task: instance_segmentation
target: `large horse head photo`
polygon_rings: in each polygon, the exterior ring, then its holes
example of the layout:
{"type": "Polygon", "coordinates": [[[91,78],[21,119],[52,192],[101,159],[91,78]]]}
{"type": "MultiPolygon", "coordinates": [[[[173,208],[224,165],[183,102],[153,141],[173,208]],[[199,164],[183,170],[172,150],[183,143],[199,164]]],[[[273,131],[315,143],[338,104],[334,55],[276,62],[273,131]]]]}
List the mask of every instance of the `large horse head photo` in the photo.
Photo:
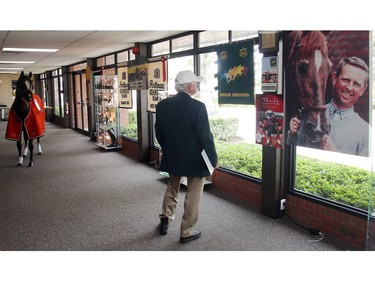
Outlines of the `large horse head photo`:
{"type": "Polygon", "coordinates": [[[288,99],[293,102],[295,111],[293,116],[297,116],[300,120],[304,119],[306,141],[313,143],[320,143],[325,135],[330,133],[330,127],[325,115],[325,93],[328,79],[332,66],[332,64],[328,56],[328,48],[325,34],[319,31],[293,31],[287,37],[287,42],[290,51],[287,55],[286,70],[286,88],[288,99]]]}

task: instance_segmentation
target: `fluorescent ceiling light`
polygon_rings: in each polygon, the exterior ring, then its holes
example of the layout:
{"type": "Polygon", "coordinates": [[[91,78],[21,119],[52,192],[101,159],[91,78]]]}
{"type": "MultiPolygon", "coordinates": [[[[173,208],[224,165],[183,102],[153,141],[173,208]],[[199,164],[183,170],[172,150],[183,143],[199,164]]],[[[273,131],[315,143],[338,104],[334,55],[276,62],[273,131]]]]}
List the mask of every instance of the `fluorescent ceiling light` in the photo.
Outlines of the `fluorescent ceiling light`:
{"type": "Polygon", "coordinates": [[[0,66],[0,70],[21,70],[24,68],[1,68],[0,66]]]}
{"type": "Polygon", "coordinates": [[[3,48],[3,51],[14,52],[55,52],[59,50],[57,49],[45,49],[29,48],[3,48]]]}
{"type": "Polygon", "coordinates": [[[14,70],[10,71],[6,71],[0,70],[0,73],[7,74],[16,74],[19,72],[17,71],[12,71],[14,70]]]}
{"type": "Polygon", "coordinates": [[[0,61],[0,63],[7,64],[15,64],[19,63],[23,64],[21,63],[28,64],[32,64],[36,62],[34,61],[0,61]]]}

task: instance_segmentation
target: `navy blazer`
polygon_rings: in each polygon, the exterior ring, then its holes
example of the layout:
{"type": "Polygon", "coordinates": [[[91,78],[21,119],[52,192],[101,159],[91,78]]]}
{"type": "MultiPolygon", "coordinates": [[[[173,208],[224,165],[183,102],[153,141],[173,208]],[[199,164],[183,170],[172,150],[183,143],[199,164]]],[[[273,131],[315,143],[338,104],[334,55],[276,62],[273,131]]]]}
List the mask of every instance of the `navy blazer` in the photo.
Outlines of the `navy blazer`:
{"type": "Polygon", "coordinates": [[[162,158],[160,168],[161,171],[167,172],[171,175],[193,177],[206,177],[210,174],[201,154],[204,148],[214,168],[217,164],[217,156],[213,136],[210,130],[207,111],[205,104],[191,97],[188,93],[183,92],[179,92],[174,96],[163,100],[158,103],[156,109],[156,121],[155,125],[156,137],[162,149],[162,158]]]}

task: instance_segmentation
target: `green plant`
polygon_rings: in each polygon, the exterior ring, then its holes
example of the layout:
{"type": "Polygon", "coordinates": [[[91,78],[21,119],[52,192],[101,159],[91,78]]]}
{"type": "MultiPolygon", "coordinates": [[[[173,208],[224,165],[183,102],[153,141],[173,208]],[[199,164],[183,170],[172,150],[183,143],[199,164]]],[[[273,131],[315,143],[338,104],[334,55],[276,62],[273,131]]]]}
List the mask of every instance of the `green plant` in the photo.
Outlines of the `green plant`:
{"type": "Polygon", "coordinates": [[[238,118],[225,118],[213,117],[209,120],[210,124],[210,128],[213,135],[215,139],[225,141],[227,141],[232,137],[236,136],[238,130],[238,126],[239,122],[238,118]]]}
{"type": "Polygon", "coordinates": [[[124,126],[121,127],[121,134],[129,138],[136,139],[138,139],[138,131],[136,122],[135,124],[134,124],[135,123],[124,126]]]}
{"type": "Polygon", "coordinates": [[[356,167],[352,167],[341,164],[327,162],[300,156],[297,160],[296,179],[296,189],[328,199],[362,209],[368,210],[369,206],[369,202],[375,202],[374,182],[371,177],[375,177],[375,173],[356,167]]]}
{"type": "Polygon", "coordinates": [[[137,120],[136,112],[132,111],[128,111],[128,125],[121,126],[121,135],[125,136],[129,138],[137,140],[138,139],[138,135],[137,120]]]}
{"type": "MultiPolygon", "coordinates": [[[[373,210],[375,202],[375,189],[374,178],[375,174],[360,168],[337,164],[299,156],[297,159],[296,178],[296,189],[311,194],[318,196],[337,202],[343,203],[364,210],[373,210]]],[[[262,146],[257,144],[239,143],[233,144],[223,141],[215,140],[220,166],[228,169],[258,178],[262,178],[262,146]]]]}
{"type": "Polygon", "coordinates": [[[261,145],[242,143],[230,144],[227,142],[217,140],[215,143],[219,160],[219,164],[223,167],[239,172],[244,174],[253,176],[261,179],[262,173],[262,149],[261,145]]]}

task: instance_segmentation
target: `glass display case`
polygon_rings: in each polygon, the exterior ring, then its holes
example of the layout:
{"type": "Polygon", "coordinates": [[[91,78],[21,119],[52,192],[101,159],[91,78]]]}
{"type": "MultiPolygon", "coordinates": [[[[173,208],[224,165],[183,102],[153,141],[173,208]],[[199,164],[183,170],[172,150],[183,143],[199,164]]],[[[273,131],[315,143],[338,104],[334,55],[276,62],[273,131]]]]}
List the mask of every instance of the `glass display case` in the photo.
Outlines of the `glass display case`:
{"type": "Polygon", "coordinates": [[[96,127],[96,144],[101,147],[107,150],[110,149],[117,149],[121,148],[121,143],[120,145],[118,136],[119,128],[119,119],[117,83],[117,76],[113,75],[101,75],[94,77],[95,117],[96,127]]]}

